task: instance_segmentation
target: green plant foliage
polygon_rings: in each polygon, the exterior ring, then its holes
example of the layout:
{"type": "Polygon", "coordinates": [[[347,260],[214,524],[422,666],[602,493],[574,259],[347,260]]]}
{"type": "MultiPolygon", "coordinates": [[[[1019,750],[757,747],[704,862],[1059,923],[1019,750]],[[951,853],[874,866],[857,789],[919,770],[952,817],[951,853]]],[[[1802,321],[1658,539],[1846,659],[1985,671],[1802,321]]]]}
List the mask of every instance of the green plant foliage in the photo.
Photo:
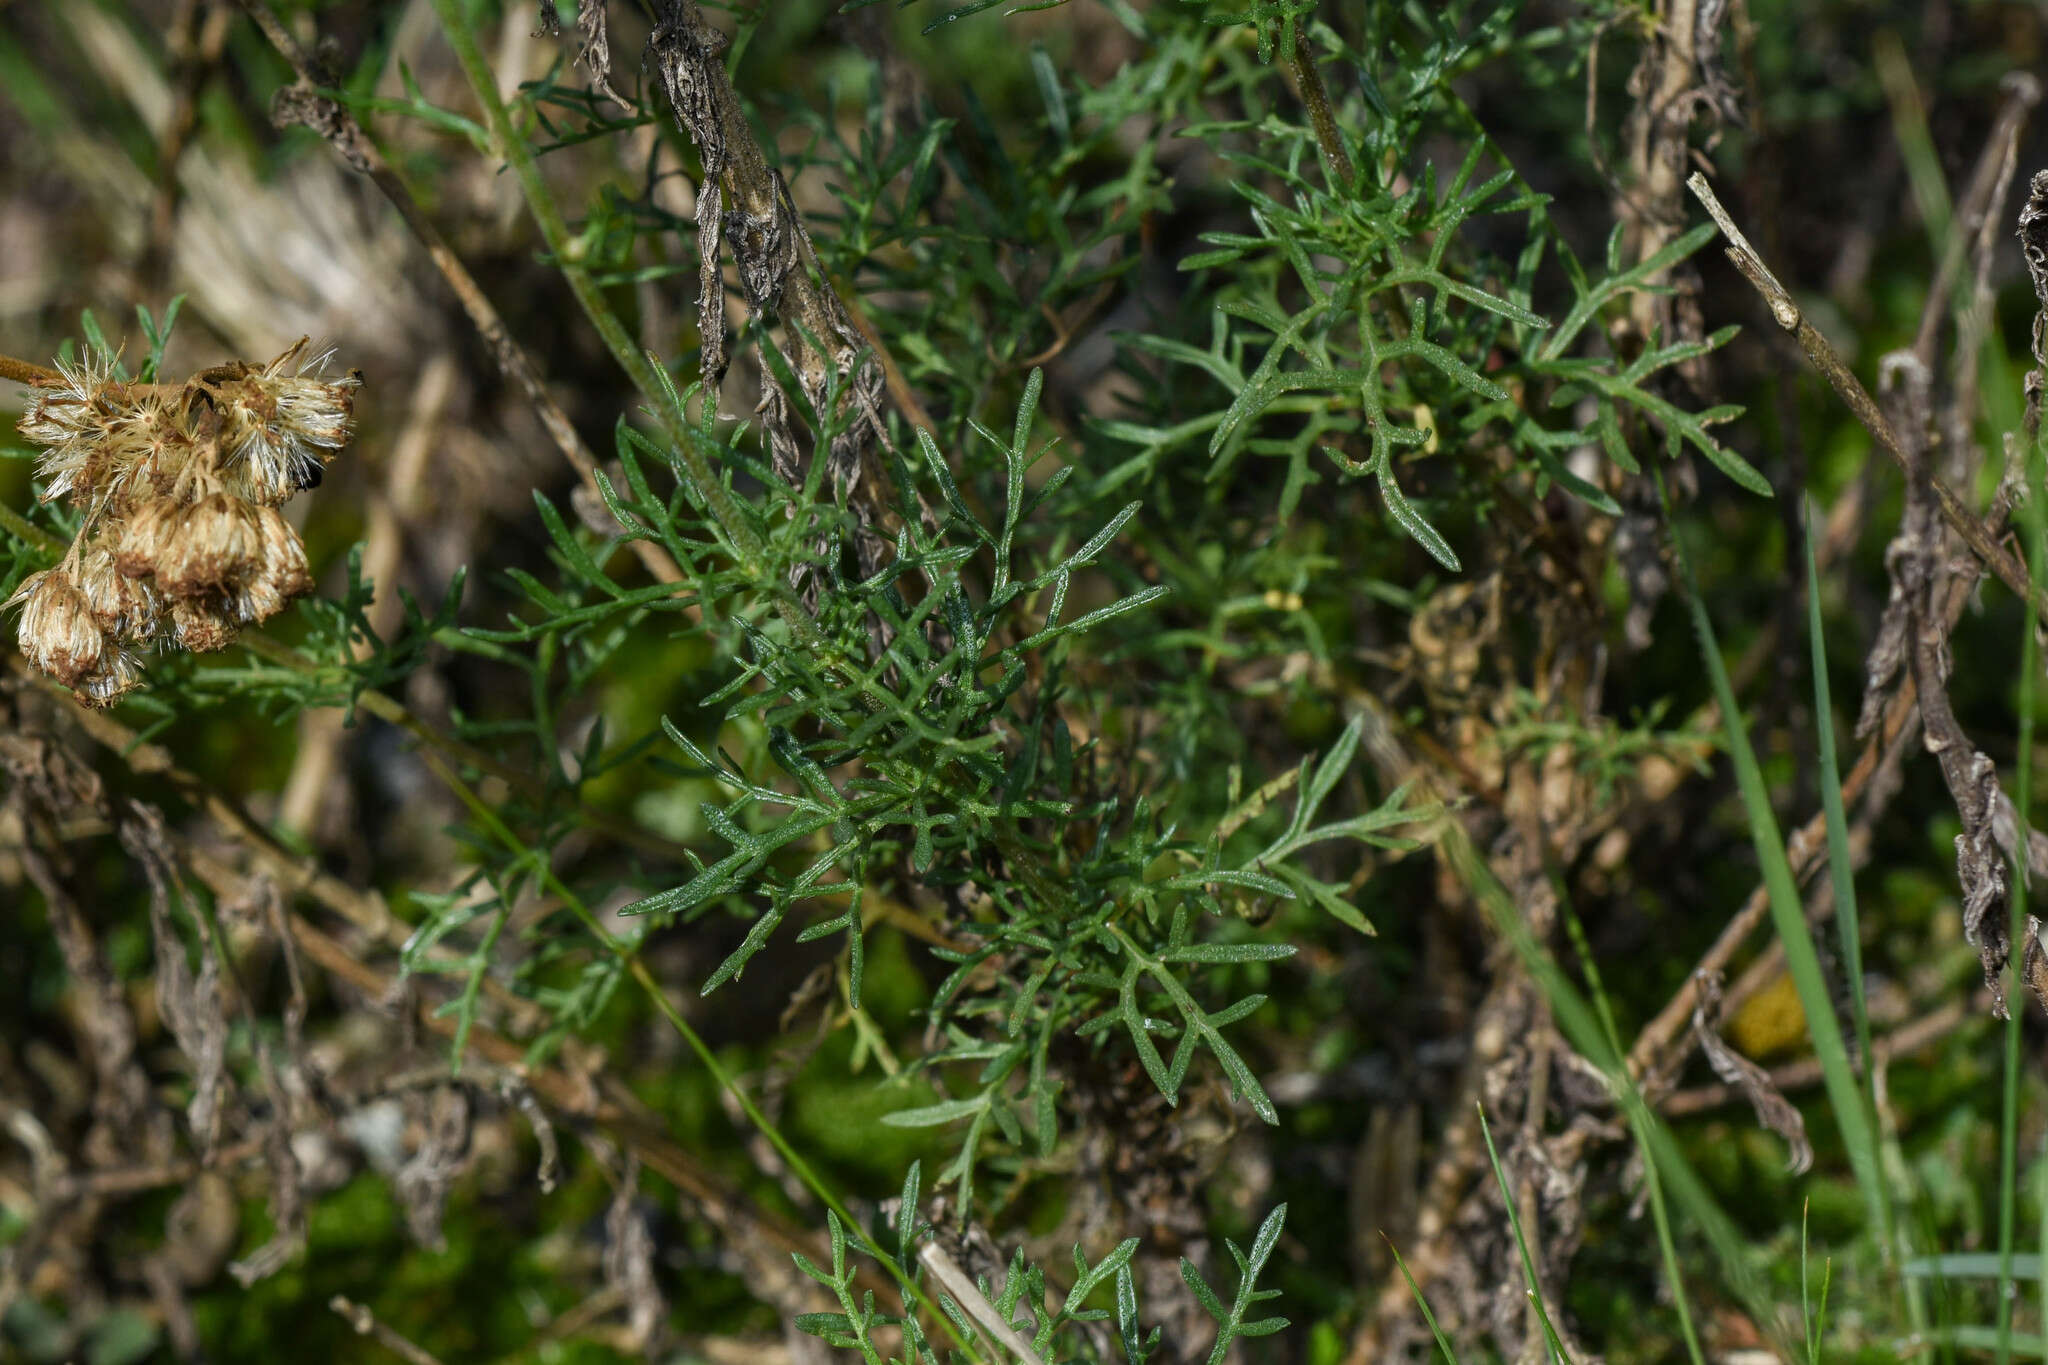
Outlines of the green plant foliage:
{"type": "MultiPolygon", "coordinates": [[[[19,129],[22,214],[118,219],[89,275],[149,296],[124,339],[99,282],[8,315],[76,332],[35,358],[167,388],[254,330],[192,203],[227,165],[282,203],[308,165],[396,198],[395,246],[351,221],[377,271],[428,298],[365,380],[351,445],[292,511],[319,588],[211,654],[164,646],[110,716],[82,717],[22,660],[7,682],[0,886],[18,905],[1,968],[0,1101],[0,1357],[129,1360],[177,1347],[187,1298],[210,1359],[242,1360],[344,1289],[441,1358],[614,1359],[576,1303],[640,1323],[631,1349],[695,1359],[707,1339],[803,1332],[867,1365],[1357,1359],[1412,1298],[1408,1357],[1706,1361],[1764,1345],[1805,1357],[2039,1346],[2019,1179],[2020,1105],[2040,1095],[2010,1052],[2003,1090],[1947,1007],[1977,988],[1978,960],[1955,926],[1952,805],[1899,777],[1912,743],[1844,790],[1831,697],[1901,685],[1843,648],[1887,597],[1893,491],[1863,430],[1802,379],[1686,204],[1643,199],[1655,142],[1766,201],[1781,159],[1840,148],[1891,101],[1922,225],[1864,222],[1900,188],[1883,167],[1831,188],[1793,195],[1772,229],[1800,304],[1903,404],[1901,348],[1955,323],[1977,348],[1939,379],[1984,408],[1926,424],[1937,464],[2020,426],[2027,382],[1997,333],[2034,304],[1965,307],[1957,147],[1992,125],[1994,80],[2040,25],[1925,20],[1904,6],[1759,4],[1665,70],[1666,13],[1630,3],[1027,0],[280,6],[335,41],[294,57],[236,7],[190,7],[174,44],[148,7],[23,5],[0,43],[0,100],[19,129]],[[1666,1008],[1700,962],[1749,963],[1715,941],[1759,875],[1805,1028],[1753,1075],[1686,1059],[1726,1021],[1666,1008]],[[278,1239],[250,1298],[168,1261],[201,1176],[226,1190],[222,1262],[278,1239]],[[1727,1096],[1772,1092],[1818,1149],[1816,1183],[1783,1176],[1727,1096]],[[1958,114],[1931,122],[1883,44],[1927,24],[1958,114]],[[395,450],[417,434],[449,526],[399,512],[395,450]],[[1797,831],[1819,803],[1838,931],[1820,932],[1797,831]],[[1851,543],[1800,546],[1777,492],[1828,496],[1851,543]],[[53,1243],[54,1210],[84,1211],[61,1276],[15,1276],[53,1243]],[[438,1101],[501,1121],[435,1147],[438,1101]],[[444,412],[405,388],[429,360],[455,375],[444,412]],[[176,987],[209,972],[219,1016],[196,1026],[176,987]],[[1820,257],[1866,263],[1853,288],[1823,299],[1820,257]],[[136,822],[162,809],[161,860],[137,871],[136,822]],[[1878,58],[1814,52],[1883,20],[1878,58]],[[251,1196],[301,1161],[304,1206],[251,1196]],[[190,1121],[209,1085],[228,1096],[216,1134],[190,1121]],[[1938,270],[1953,306],[1914,317],[1938,270]]],[[[2034,695],[1971,630],[1957,626],[1954,708],[2029,799],[2034,695]]],[[[60,561],[81,517],[15,447],[0,464],[0,601],[60,561]]],[[[1981,616],[2009,649],[2023,613],[1986,588],[1981,616]]],[[[1986,502],[1991,456],[1956,477],[1958,507],[1986,502]]]]}
{"type": "MultiPolygon", "coordinates": [[[[1047,1271],[1017,1251],[999,1283],[980,1275],[973,1282],[976,1304],[963,1304],[964,1283],[932,1273],[932,1260],[916,1248],[933,1237],[932,1228],[918,1217],[921,1174],[913,1164],[892,1224],[870,1241],[832,1216],[828,1220],[830,1267],[821,1267],[799,1252],[794,1256],[800,1272],[831,1291],[841,1310],[800,1315],[795,1326],[840,1350],[857,1352],[868,1365],[939,1365],[940,1345],[929,1336],[913,1306],[934,1301],[962,1346],[985,1358],[998,1358],[1025,1343],[1038,1360],[1142,1365],[1159,1350],[1160,1329],[1144,1330],[1131,1262],[1141,1243],[1128,1237],[1092,1264],[1078,1245],[1073,1250],[1073,1272],[1055,1309],[1049,1296],[1047,1271]],[[903,1280],[899,1312],[878,1309],[873,1291],[856,1291],[856,1256],[883,1258],[882,1242],[894,1244],[889,1263],[915,1267],[903,1280]],[[876,1341],[877,1327],[901,1331],[902,1354],[885,1356],[876,1341]],[[1092,1324],[1114,1321],[1116,1356],[1102,1350],[1108,1335],[1087,1329],[1092,1324]],[[1087,1306],[1106,1289],[1114,1289],[1114,1309],[1087,1306]]],[[[1216,1327],[1208,1365],[1219,1365],[1236,1342],[1272,1335],[1289,1325],[1284,1316],[1247,1317],[1255,1306],[1279,1296],[1276,1290],[1258,1288],[1258,1281],[1282,1235],[1287,1209],[1281,1204],[1264,1218],[1248,1252],[1227,1240],[1224,1247],[1237,1268],[1238,1284],[1226,1304],[1189,1260],[1180,1261],[1181,1276],[1216,1327]]]]}

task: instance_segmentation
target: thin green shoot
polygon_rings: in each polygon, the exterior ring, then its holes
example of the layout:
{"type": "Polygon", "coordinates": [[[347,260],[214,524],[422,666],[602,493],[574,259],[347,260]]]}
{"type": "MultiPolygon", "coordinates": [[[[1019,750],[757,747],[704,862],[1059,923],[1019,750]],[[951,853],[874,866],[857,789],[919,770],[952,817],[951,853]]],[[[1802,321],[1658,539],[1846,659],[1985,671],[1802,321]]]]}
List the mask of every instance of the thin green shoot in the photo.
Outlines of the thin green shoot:
{"type": "Polygon", "coordinates": [[[1408,1287],[1420,1313],[1430,1329],[1438,1347],[1448,1365],[1459,1365],[1457,1354],[1439,1325],[1426,1299],[1391,1239],[1387,1239],[1389,1250],[1408,1287]]]}
{"type": "Polygon", "coordinates": [[[1570,1361],[1545,1305],[1532,1256],[1518,1210],[1518,1201],[1501,1164],[1482,1106],[1479,1111],[1479,1122],[1493,1172],[1514,1237],[1521,1261],[1528,1299],[1535,1309],[1552,1360],[1562,1365],[1570,1365],[1570,1361]]]}
{"type": "MultiPolygon", "coordinates": [[[[1880,1142],[1873,1189],[1877,1198],[1879,1250],[1889,1265],[1904,1262],[1909,1248],[1894,1205],[1875,1090],[1875,1077],[1862,956],[1860,917],[1848,840],[1848,824],[1842,792],[1813,533],[1820,519],[1810,499],[1805,509],[1804,553],[1806,564],[1809,634],[1819,757],[1819,782],[1825,820],[1829,875],[1835,907],[1837,931],[1861,1069],[1859,1096],[1865,1118],[1880,1142]]],[[[1903,1284],[1908,1320],[1915,1333],[1924,1333],[1927,1324],[1924,1287],[1914,1280],[1903,1284]]]]}
{"type": "MultiPolygon", "coordinates": [[[[1658,1168],[1647,1133],[1633,1108],[1629,1112],[1631,1133],[1643,1163],[1644,1178],[1661,1255],[1683,1337],[1693,1365],[1705,1365],[1685,1288],[1658,1168]]],[[[1566,931],[1582,965],[1593,1006],[1613,1056],[1626,1055],[1598,967],[1574,905],[1566,895],[1562,878],[1553,873],[1552,884],[1566,931]]]]}
{"type": "MultiPolygon", "coordinates": [[[[635,951],[638,946],[607,932],[587,905],[540,859],[535,868],[551,891],[589,928],[607,951],[618,957],[659,1013],[693,1051],[715,1084],[733,1098],[747,1118],[775,1149],[800,1181],[848,1228],[862,1226],[780,1129],[730,1076],[698,1032],[683,1017],[635,951]]],[[[523,851],[516,836],[460,776],[431,753],[423,755],[427,763],[480,822],[515,854],[523,851]]],[[[932,1306],[912,1274],[885,1250],[863,1238],[864,1249],[897,1281],[908,1297],[928,1308],[932,1306]]],[[[949,1320],[944,1322],[962,1349],[970,1349],[949,1320]]]]}
{"type": "MultiPolygon", "coordinates": [[[[1910,1278],[1959,1280],[1976,1278],[1989,1279],[1997,1277],[2001,1272],[2001,1259],[1996,1253],[1975,1252],[1971,1253],[1947,1253],[1916,1258],[1904,1264],[1903,1273],[1910,1278]]],[[[2031,1254],[2015,1253],[2010,1264],[2013,1275],[2036,1276],[2043,1270],[2041,1258],[2031,1254]]],[[[2048,1166],[2036,1166],[2036,1177],[2048,1176],[2048,1166]]]]}
{"type": "Polygon", "coordinates": [[[1832,1258],[1824,1260],[1819,1305],[1812,1302],[1808,1230],[1810,1200],[1802,1201],[1800,1236],[1800,1276],[1802,1327],[1809,1365],[1821,1365],[1821,1345],[1825,1332],[1826,1304],[1831,1281],[1832,1258]]]}
{"type": "Polygon", "coordinates": [[[1755,1270],[1741,1234],[1695,1172],[1663,1122],[1646,1104],[1620,1053],[1604,1035],[1591,1006],[1534,937],[1513,898],[1478,853],[1461,823],[1441,818],[1434,836],[1438,849],[1544,993],[1558,1025],[1573,1048],[1603,1070],[1647,1153],[1646,1167],[1653,1168],[1713,1252],[1723,1282],[1788,1357],[1794,1353],[1769,1294],[1755,1270]]]}
{"type": "MultiPolygon", "coordinates": [[[[1875,1120],[1874,1079],[1870,1065],[1872,1049],[1862,957],[1860,923],[1848,837],[1848,826],[1842,792],[1813,538],[1817,510],[1809,502],[1806,509],[1804,547],[1808,594],[1808,623],[1812,660],[1816,726],[1820,764],[1818,776],[1825,819],[1829,871],[1836,913],[1839,945],[1846,975],[1858,1056],[1863,1060],[1862,1091],[1865,1107],[1875,1120]]],[[[1878,1190],[1884,1213],[1887,1248],[1892,1217],[1888,1192],[1880,1181],[1878,1190]]]]}
{"type": "MultiPolygon", "coordinates": [[[[2044,1309],[2043,1314],[2044,1320],[2048,1320],[2048,1156],[2036,1161],[2031,1172],[2041,1238],[2039,1254],[2031,1256],[2014,1255],[2013,1274],[2018,1275],[2030,1275],[2036,1282],[2044,1309]]],[[[2048,1361],[2048,1352],[2044,1352],[2043,1359],[2048,1361]]]]}

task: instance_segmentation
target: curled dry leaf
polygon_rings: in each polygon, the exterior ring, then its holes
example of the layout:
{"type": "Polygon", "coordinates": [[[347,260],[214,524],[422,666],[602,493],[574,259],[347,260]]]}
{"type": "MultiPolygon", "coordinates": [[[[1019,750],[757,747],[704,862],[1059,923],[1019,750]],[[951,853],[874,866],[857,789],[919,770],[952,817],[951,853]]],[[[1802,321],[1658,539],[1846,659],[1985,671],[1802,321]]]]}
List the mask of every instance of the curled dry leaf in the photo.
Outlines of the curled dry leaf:
{"type": "Polygon", "coordinates": [[[408,1116],[420,1127],[420,1142],[393,1179],[393,1189],[403,1207],[410,1232],[421,1245],[438,1251],[443,1248],[442,1219],[450,1188],[470,1164],[471,1108],[466,1088],[456,1083],[435,1086],[424,1098],[416,1093],[407,1097],[408,1116]]]}
{"type": "Polygon", "coordinates": [[[1812,1165],[1813,1153],[1800,1112],[1780,1093],[1762,1067],[1741,1054],[1720,1037],[1721,979],[1718,972],[1701,971],[1695,974],[1696,989],[1693,1022],[1694,1034],[1713,1071],[1724,1082],[1738,1088],[1750,1104],[1761,1124],[1785,1139],[1788,1145],[1788,1170],[1795,1175],[1804,1174],[1812,1165]]]}
{"type": "Polygon", "coordinates": [[[160,811],[133,799],[119,828],[122,844],[143,869],[149,886],[149,915],[156,961],[157,1009],[193,1068],[193,1094],[188,1106],[188,1122],[202,1152],[210,1156],[220,1138],[224,1102],[231,1083],[226,1068],[227,1021],[222,990],[222,948],[199,920],[200,969],[195,976],[189,964],[186,945],[171,918],[170,904],[179,882],[160,811]]]}
{"type": "Polygon", "coordinates": [[[632,1350],[652,1352],[667,1316],[667,1306],[654,1277],[654,1241],[638,1199],[639,1160],[630,1157],[605,1217],[606,1244],[602,1259],[605,1282],[627,1306],[628,1332],[632,1350]]]}

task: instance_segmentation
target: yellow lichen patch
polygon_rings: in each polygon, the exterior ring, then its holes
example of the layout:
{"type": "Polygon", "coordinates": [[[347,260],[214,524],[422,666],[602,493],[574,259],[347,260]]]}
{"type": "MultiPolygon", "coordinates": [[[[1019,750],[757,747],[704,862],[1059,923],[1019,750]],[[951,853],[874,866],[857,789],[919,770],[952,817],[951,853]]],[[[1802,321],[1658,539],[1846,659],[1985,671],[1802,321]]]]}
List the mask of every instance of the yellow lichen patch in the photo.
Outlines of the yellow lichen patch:
{"type": "Polygon", "coordinates": [[[1781,972],[1736,1010],[1728,1021],[1726,1033],[1731,1043],[1741,1052],[1755,1060],[1804,1047],[1809,1037],[1806,1018],[1798,998],[1796,987],[1788,973],[1781,972]]]}

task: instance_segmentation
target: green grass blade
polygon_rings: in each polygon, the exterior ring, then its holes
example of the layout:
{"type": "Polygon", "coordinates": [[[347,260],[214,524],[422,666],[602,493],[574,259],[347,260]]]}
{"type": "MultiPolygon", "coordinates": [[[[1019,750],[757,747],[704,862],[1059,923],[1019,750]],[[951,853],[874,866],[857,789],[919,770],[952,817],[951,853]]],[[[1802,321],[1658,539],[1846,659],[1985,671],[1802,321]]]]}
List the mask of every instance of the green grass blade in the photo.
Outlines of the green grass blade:
{"type": "Polygon", "coordinates": [[[1448,1365],[1459,1365],[1458,1357],[1451,1344],[1439,1326],[1428,1303],[1396,1247],[1389,1239],[1388,1246],[1425,1322],[1430,1329],[1437,1345],[1448,1365]]]}
{"type": "Polygon", "coordinates": [[[1708,1243],[1723,1282],[1786,1358],[1796,1354],[1769,1292],[1756,1271],[1744,1237],[1698,1177],[1661,1119],[1647,1106],[1627,1070],[1622,1055],[1603,1034],[1596,1013],[1530,931],[1511,895],[1487,866],[1462,825],[1446,817],[1439,821],[1435,839],[1441,854],[1544,993],[1558,1025],[1572,1047],[1604,1071],[1647,1154],[1646,1167],[1654,1167],[1679,1208],[1708,1243]]]}
{"type": "MultiPolygon", "coordinates": [[[[1916,1258],[1904,1264],[1903,1273],[1909,1277],[1927,1279],[1991,1279],[2001,1274],[2001,1259],[1997,1253],[1950,1253],[1916,1258]]],[[[2030,1255],[2014,1255],[2010,1267],[2011,1273],[2018,1275],[2038,1275],[2048,1268],[2041,1263],[2040,1258],[2030,1255]]]]}
{"type": "MultiPolygon", "coordinates": [[[[1805,554],[1808,598],[1808,617],[1819,755],[1819,782],[1825,819],[1829,871],[1842,961],[1848,981],[1852,1021],[1859,1056],[1864,1061],[1859,1097],[1866,1122],[1874,1133],[1878,1131],[1871,1041],[1861,951],[1860,918],[1848,845],[1848,823],[1842,794],[1813,533],[1821,519],[1810,501],[1806,510],[1805,554]]],[[[1892,1266],[1903,1263],[1908,1251],[1894,1205],[1880,1138],[1880,1149],[1873,1165],[1874,1179],[1866,1194],[1873,1202],[1882,1254],[1892,1266]]],[[[1909,1322],[1917,1334],[1926,1328],[1924,1288],[1910,1280],[1903,1287],[1909,1322]]]]}
{"type": "Polygon", "coordinates": [[[1881,1173],[1875,1139],[1834,1013],[1811,932],[1785,851],[1783,839],[1700,593],[1689,556],[1674,524],[1673,535],[1695,632],[1722,715],[1729,751],[1769,897],[1770,911],[1822,1070],[1826,1094],[1859,1187],[1864,1196],[1874,1235],[1885,1226],[1881,1173]]]}
{"type": "Polygon", "coordinates": [[[1499,1188],[1521,1260],[1528,1297],[1536,1309],[1545,1337],[1551,1359],[1563,1365],[1570,1365],[1570,1359],[1548,1313],[1519,1215],[1515,1193],[1506,1178],[1481,1105],[1479,1117],[1483,1137],[1495,1179],[1499,1188]]]}
{"type": "MultiPolygon", "coordinates": [[[[1632,1108],[1629,1112],[1630,1129],[1643,1163],[1644,1179],[1660,1252],[1691,1365],[1705,1365],[1680,1267],[1657,1162],[1653,1158],[1647,1134],[1632,1108]]],[[[1600,1024],[1614,1057],[1626,1055],[1601,977],[1581,922],[1560,878],[1553,875],[1552,882],[1565,928],[1580,961],[1600,1024]]]]}
{"type": "Polygon", "coordinates": [[[2048,1352],[2048,1336],[2036,1334],[2014,1334],[1991,1327],[1975,1326],[1950,1326],[1932,1329],[1926,1338],[1930,1344],[1965,1351],[1981,1351],[1996,1350],[2002,1345],[2007,1349],[2017,1349],[2031,1353],[2048,1352]]]}
{"type": "MultiPolygon", "coordinates": [[[[1841,786],[1812,532],[1816,523],[1815,510],[1809,503],[1804,547],[1808,590],[1808,617],[1820,765],[1819,778],[1825,819],[1830,878],[1835,904],[1840,947],[1847,979],[1859,1055],[1867,1061],[1872,1052],[1861,953],[1860,923],[1848,842],[1848,827],[1841,786]]],[[[1863,1087],[1867,1108],[1874,1111],[1869,1068],[1866,1064],[1863,1087]]],[[[1889,1194],[1880,1181],[1877,1193],[1885,1208],[1885,1228],[1890,1228],[1889,1194]]]]}
{"type": "MultiPolygon", "coordinates": [[[[2025,893],[2017,888],[2010,898],[2009,943],[2015,947],[2007,967],[2008,1014],[2005,1033],[2000,1141],[1998,1340],[1996,1358],[2001,1365],[2010,1359],[2013,1295],[2013,1245],[2017,1215],[2017,1137],[2021,1036],[2027,993],[2022,974],[2027,936],[2025,893]]],[[[2022,621],[2015,801],[2019,826],[2023,831],[2031,828],[2031,768],[2038,659],[2034,621],[2030,614],[2022,621]]],[[[2027,497],[2023,502],[2031,594],[2038,594],[2043,584],[2043,559],[2048,556],[2048,534],[2044,534],[2042,442],[2036,438],[2024,450],[2027,497]]],[[[2017,856],[2012,886],[2025,888],[2027,871],[2023,853],[2017,856]]],[[[2048,1292],[2044,1292],[2043,1307],[2048,1310],[2048,1292]]]]}

